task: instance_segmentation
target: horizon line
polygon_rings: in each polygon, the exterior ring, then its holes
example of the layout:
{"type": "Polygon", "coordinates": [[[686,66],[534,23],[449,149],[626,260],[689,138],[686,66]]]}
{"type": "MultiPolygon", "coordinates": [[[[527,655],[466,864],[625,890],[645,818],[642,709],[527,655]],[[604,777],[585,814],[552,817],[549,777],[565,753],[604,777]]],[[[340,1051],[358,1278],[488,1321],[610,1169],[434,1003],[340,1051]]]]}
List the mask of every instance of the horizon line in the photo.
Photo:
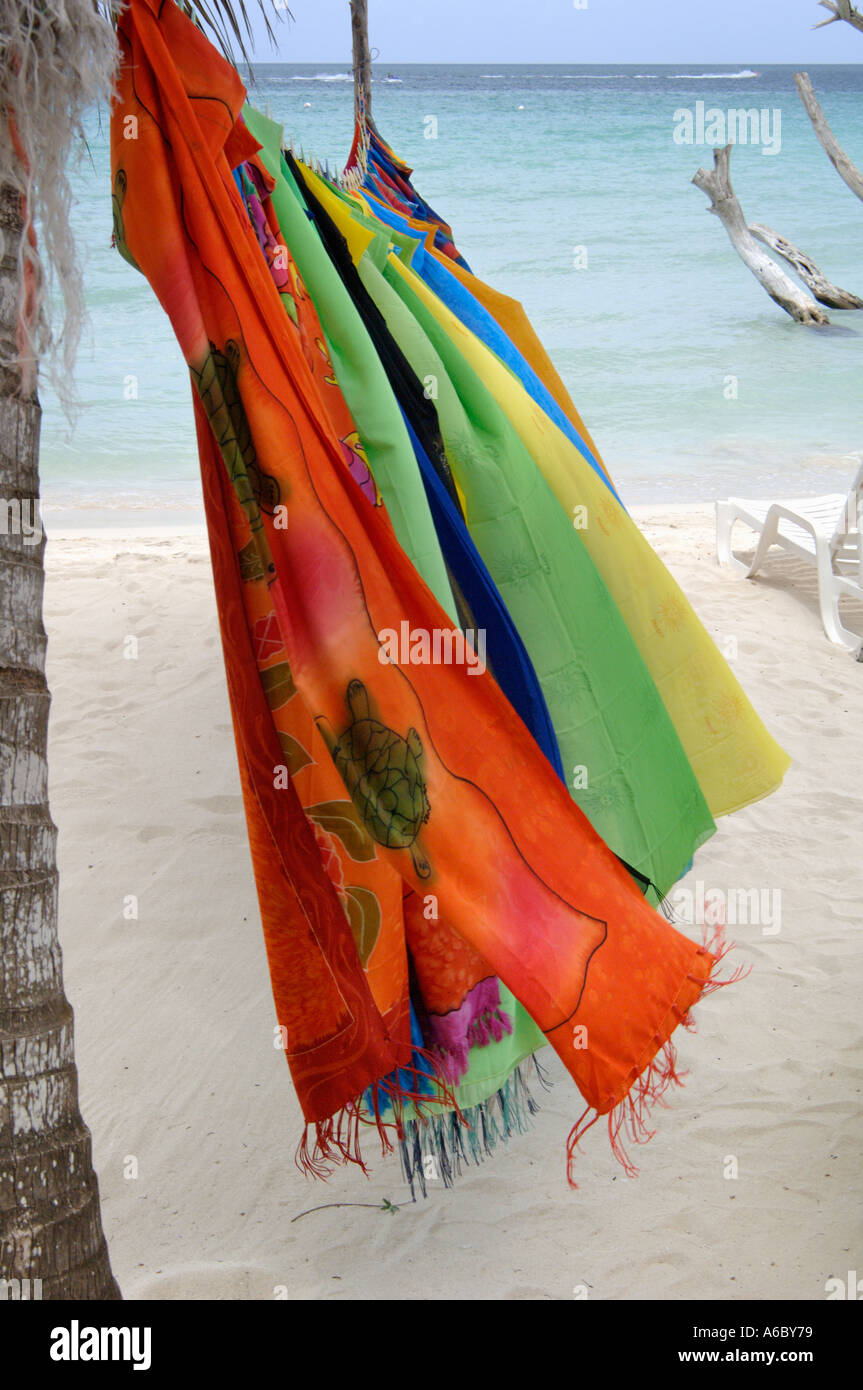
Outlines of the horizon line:
{"type": "MultiPolygon", "coordinates": [[[[386,64],[380,59],[374,59],[371,67],[469,67],[490,66],[493,62],[499,67],[521,68],[531,66],[565,67],[638,66],[679,66],[685,63],[694,66],[699,63],[711,62],[715,65],[723,62],[727,66],[734,66],[732,60],[718,59],[712,60],[686,59],[663,62],[643,60],[600,60],[588,63],[563,62],[547,60],[528,60],[519,63],[492,59],[486,60],[443,60],[425,61],[389,59],[386,64]]],[[[330,66],[343,65],[348,71],[352,65],[348,59],[309,59],[297,60],[282,58],[268,59],[270,65],[303,66],[326,65],[330,66]]],[[[808,62],[811,67],[863,67],[863,61],[853,62],[808,62]]],[[[752,59],[766,67],[790,67],[809,60],[801,59],[768,62],[762,59],[752,59]]],[[[260,58],[254,61],[263,62],[260,58]]]]}

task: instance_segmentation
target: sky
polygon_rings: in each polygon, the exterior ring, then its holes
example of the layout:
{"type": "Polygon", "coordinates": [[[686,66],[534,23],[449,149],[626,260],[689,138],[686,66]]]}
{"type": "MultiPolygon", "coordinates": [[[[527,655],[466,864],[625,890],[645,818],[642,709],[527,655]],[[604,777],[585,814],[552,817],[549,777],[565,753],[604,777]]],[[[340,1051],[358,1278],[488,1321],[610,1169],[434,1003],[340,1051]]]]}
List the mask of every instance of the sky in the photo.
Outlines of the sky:
{"type": "MultiPolygon", "coordinates": [[[[813,0],[634,0],[369,0],[370,40],[381,64],[486,62],[513,63],[672,63],[692,61],[745,65],[774,63],[809,64],[844,62],[863,63],[863,34],[840,22],[814,32],[812,26],[829,15],[813,0]]],[[[260,19],[254,19],[257,61],[349,63],[351,48],[348,0],[287,0],[294,20],[284,18],[285,0],[273,0],[284,16],[277,26],[278,54],[269,49],[260,19]]],[[[250,13],[257,0],[246,0],[250,13]]]]}

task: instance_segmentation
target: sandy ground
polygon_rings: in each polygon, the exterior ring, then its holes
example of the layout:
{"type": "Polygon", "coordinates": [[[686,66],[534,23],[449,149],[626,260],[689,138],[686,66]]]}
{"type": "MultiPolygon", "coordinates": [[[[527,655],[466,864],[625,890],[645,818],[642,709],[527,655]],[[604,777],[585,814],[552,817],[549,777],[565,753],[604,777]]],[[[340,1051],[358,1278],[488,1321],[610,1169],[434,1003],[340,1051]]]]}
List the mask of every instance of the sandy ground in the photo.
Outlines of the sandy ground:
{"type": "Polygon", "coordinates": [[[247,845],[204,534],[52,537],[47,550],[46,622],[50,638],[52,812],[60,830],[61,928],[68,992],[75,1009],[82,1110],[91,1128],[114,1270],[129,1298],[448,1299],[824,1299],[826,1279],[863,1267],[860,1176],[863,1017],[860,1009],[863,668],[822,636],[812,576],[800,564],[780,557],[756,584],[715,566],[711,509],[639,509],[639,521],[721,645],[763,718],[795,760],[780,793],[722,823],[684,884],[781,892],[781,930],[741,924],[733,932],[750,977],[698,1005],[698,1034],[679,1040],[688,1082],[656,1116],[656,1138],[636,1152],[641,1176],[627,1180],[598,1124],[582,1144],[576,1193],[565,1185],[564,1142],[581,1100],[549,1049],[544,1055],[555,1083],[532,1130],[446,1191],[432,1182],[429,1198],[412,1206],[395,1157],[375,1162],[369,1181],[354,1169],[312,1184],[293,1165],[302,1122],[283,1056],[273,1045],[273,1010],[247,845]],[[372,1203],[320,1210],[294,1219],[320,1203],[372,1203]],[[375,1208],[385,1197],[401,1206],[394,1215],[375,1208]],[[137,660],[123,655],[137,638],[137,660]]]}

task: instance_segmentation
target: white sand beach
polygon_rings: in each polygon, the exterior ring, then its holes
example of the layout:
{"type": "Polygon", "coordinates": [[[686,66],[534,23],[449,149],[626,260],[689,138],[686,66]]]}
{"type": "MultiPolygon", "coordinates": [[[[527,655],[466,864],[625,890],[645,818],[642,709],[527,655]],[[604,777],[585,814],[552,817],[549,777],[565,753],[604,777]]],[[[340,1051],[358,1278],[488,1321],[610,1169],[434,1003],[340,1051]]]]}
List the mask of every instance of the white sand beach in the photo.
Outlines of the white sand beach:
{"type": "MultiPolygon", "coordinates": [[[[544,1056],[554,1083],[531,1130],[445,1191],[439,1182],[413,1205],[394,1156],[382,1161],[370,1144],[371,1177],[341,1169],[325,1184],[305,1180],[293,1163],[302,1122],[283,1054],[273,1046],[274,1014],[245,830],[206,540],[203,531],[48,533],[45,611],[53,704],[50,744],[52,814],[59,828],[60,924],[68,995],[74,1007],[82,1112],[91,1129],[114,1271],[126,1298],[449,1299],[824,1299],[826,1280],[863,1267],[860,1189],[863,1013],[861,1009],[863,866],[861,855],[863,667],[826,640],[819,622],[813,574],[791,559],[777,558],[756,583],[719,569],[714,559],[712,508],[637,508],[636,517],[723,650],[763,719],[794,760],[781,791],[721,824],[682,887],[767,890],[782,919],[734,927],[735,962],[752,967],[749,977],[697,1006],[698,1033],[678,1038],[687,1084],[656,1110],[654,1140],[632,1153],[641,1175],[629,1180],[611,1155],[604,1124],[588,1132],[577,1163],[578,1192],[566,1187],[564,1140],[584,1104],[549,1049],[544,1056]],[[329,1208],[293,1219],[321,1203],[372,1204],[329,1208]],[[393,1215],[376,1208],[385,1197],[401,1208],[393,1215]],[[123,916],[133,895],[138,920],[123,916]]],[[[863,634],[863,607],[848,620],[863,634]]]]}

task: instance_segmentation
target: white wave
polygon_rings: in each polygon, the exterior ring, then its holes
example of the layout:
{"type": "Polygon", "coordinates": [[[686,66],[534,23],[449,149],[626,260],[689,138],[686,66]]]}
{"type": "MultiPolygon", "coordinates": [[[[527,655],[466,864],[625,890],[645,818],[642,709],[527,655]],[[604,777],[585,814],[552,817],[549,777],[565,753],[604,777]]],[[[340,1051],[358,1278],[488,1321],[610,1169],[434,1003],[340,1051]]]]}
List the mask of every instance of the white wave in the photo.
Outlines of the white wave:
{"type": "Polygon", "coordinates": [[[480,74],[481,80],[502,79],[504,75],[502,74],[480,74]]]}
{"type": "Polygon", "coordinates": [[[746,69],[735,73],[704,73],[696,75],[688,74],[678,74],[669,76],[669,80],[739,80],[757,77],[761,74],[753,70],[746,69]]]}
{"type": "Polygon", "coordinates": [[[291,76],[291,80],[305,82],[353,82],[352,74],[342,73],[336,74],[299,75],[295,74],[291,76]]]}
{"type": "Polygon", "coordinates": [[[637,74],[632,76],[634,80],[659,80],[659,76],[654,74],[637,74]]]}

